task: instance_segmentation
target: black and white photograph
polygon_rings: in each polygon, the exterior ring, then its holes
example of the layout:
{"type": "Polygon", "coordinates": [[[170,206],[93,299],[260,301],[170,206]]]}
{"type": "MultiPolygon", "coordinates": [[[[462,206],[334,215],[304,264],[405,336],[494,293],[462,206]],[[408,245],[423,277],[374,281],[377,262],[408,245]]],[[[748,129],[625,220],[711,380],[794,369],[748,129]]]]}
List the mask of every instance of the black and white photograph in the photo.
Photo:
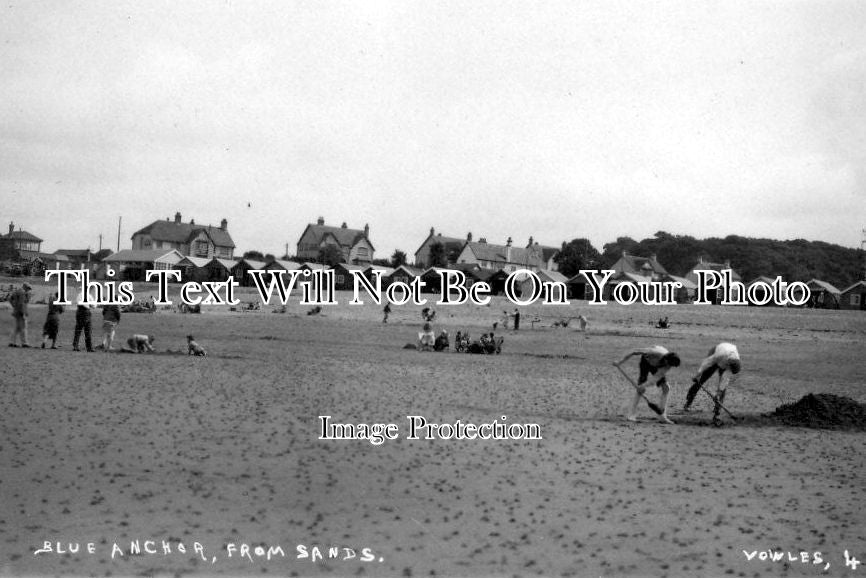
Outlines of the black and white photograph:
{"type": "Polygon", "coordinates": [[[859,0],[455,1],[24,0],[0,6],[0,332],[9,343],[0,342],[0,577],[350,577],[866,577],[866,3],[859,0]]]}

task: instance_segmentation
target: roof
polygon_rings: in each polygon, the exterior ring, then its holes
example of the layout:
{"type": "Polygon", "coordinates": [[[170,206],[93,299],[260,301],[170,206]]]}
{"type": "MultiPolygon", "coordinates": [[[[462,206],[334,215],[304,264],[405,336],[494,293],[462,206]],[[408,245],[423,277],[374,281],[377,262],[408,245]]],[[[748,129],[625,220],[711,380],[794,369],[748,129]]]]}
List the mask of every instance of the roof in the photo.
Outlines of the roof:
{"type": "Polygon", "coordinates": [[[223,267],[228,270],[229,270],[237,264],[237,261],[227,259],[223,259],[214,257],[208,263],[213,263],[215,262],[223,267]]]}
{"type": "Polygon", "coordinates": [[[326,225],[312,224],[308,224],[301,236],[302,239],[309,231],[313,234],[316,244],[320,244],[325,236],[331,235],[341,247],[349,248],[355,245],[359,240],[364,239],[369,243],[372,249],[372,245],[363,230],[359,230],[326,225]]]}
{"type": "Polygon", "coordinates": [[[395,269],[390,267],[387,267],[379,265],[368,265],[362,270],[366,273],[370,271],[376,270],[377,271],[381,271],[383,276],[388,276],[392,274],[395,269]]]}
{"type": "Polygon", "coordinates": [[[860,280],[840,292],[843,293],[843,294],[853,290],[859,286],[866,288],[866,280],[860,280]]]}
{"type": "Polygon", "coordinates": [[[748,287],[756,283],[760,282],[768,284],[771,284],[775,282],[775,279],[762,275],[757,277],[746,284],[748,287]]]}
{"type": "Polygon", "coordinates": [[[165,261],[167,256],[173,255],[177,257],[176,263],[185,257],[175,250],[166,251],[162,249],[160,250],[122,250],[111,255],[102,260],[105,262],[148,262],[165,261]]]}
{"type": "Polygon", "coordinates": [[[60,250],[55,251],[55,254],[60,255],[65,255],[69,257],[78,258],[83,258],[88,259],[92,258],[94,254],[89,249],[73,250],[60,249],[60,250]]]}
{"type": "Polygon", "coordinates": [[[711,270],[719,272],[726,270],[732,270],[731,278],[734,280],[741,280],[741,276],[733,268],[730,263],[720,263],[706,262],[701,259],[691,270],[692,272],[698,270],[711,270]]]}
{"type": "Polygon", "coordinates": [[[177,264],[181,264],[185,261],[193,265],[198,268],[202,268],[206,266],[210,263],[211,259],[190,256],[186,256],[177,264]]]}
{"type": "Polygon", "coordinates": [[[305,262],[301,264],[299,268],[305,268],[313,270],[321,269],[324,270],[329,268],[327,265],[319,263],[309,262],[305,262]]]}
{"type": "Polygon", "coordinates": [[[830,293],[837,295],[841,293],[839,289],[827,282],[816,279],[813,279],[806,283],[811,289],[814,285],[821,289],[830,293]]]}
{"type": "Polygon", "coordinates": [[[392,276],[397,274],[401,270],[410,276],[415,277],[421,276],[422,272],[421,270],[405,265],[400,265],[399,267],[395,268],[391,275],[392,276]]]}
{"type": "Polygon", "coordinates": [[[47,263],[48,262],[70,262],[67,256],[62,254],[52,253],[54,254],[45,253],[37,253],[35,258],[47,263]]]}
{"type": "Polygon", "coordinates": [[[235,248],[235,245],[228,231],[214,226],[204,226],[190,223],[186,223],[167,220],[157,220],[133,234],[133,237],[140,235],[148,235],[154,240],[178,243],[187,243],[193,238],[198,235],[199,231],[204,231],[216,246],[235,248]]]}
{"type": "Polygon", "coordinates": [[[366,268],[365,266],[345,263],[339,263],[334,267],[335,269],[340,268],[350,271],[359,271],[363,272],[366,268]]]}
{"type": "Polygon", "coordinates": [[[560,248],[540,245],[539,246],[536,242],[535,246],[541,250],[543,260],[546,264],[553,257],[560,252],[560,248]]]}
{"type": "Polygon", "coordinates": [[[697,284],[684,277],[681,277],[668,274],[665,279],[680,283],[681,287],[688,290],[694,290],[698,288],[697,284]]]}
{"type": "Polygon", "coordinates": [[[241,264],[246,264],[250,269],[259,270],[265,268],[265,263],[260,261],[248,259],[241,259],[235,262],[234,262],[231,268],[233,268],[241,264]]]}
{"type": "Polygon", "coordinates": [[[422,243],[420,247],[416,250],[415,255],[419,253],[430,240],[431,244],[440,243],[444,246],[446,256],[450,262],[455,261],[462,249],[464,244],[466,243],[466,239],[447,236],[444,236],[440,233],[436,234],[432,228],[431,231],[422,243]]]}
{"type": "Polygon", "coordinates": [[[6,234],[1,237],[5,238],[25,241],[29,241],[42,242],[43,240],[26,231],[18,230],[6,234]]]}
{"type": "Polygon", "coordinates": [[[540,267],[542,266],[540,252],[535,250],[535,246],[531,249],[511,246],[511,250],[510,259],[506,260],[507,245],[497,245],[484,242],[474,242],[470,241],[464,245],[470,249],[477,259],[497,263],[506,263],[540,267]]]}
{"type": "Polygon", "coordinates": [[[271,269],[294,270],[301,268],[301,264],[294,261],[286,260],[282,260],[276,259],[269,262],[266,266],[271,269]]]}
{"type": "Polygon", "coordinates": [[[662,266],[654,255],[650,257],[642,257],[628,254],[624,251],[621,257],[614,265],[620,264],[622,271],[628,273],[638,273],[646,270],[650,270],[661,275],[668,274],[667,270],[662,266]]]}

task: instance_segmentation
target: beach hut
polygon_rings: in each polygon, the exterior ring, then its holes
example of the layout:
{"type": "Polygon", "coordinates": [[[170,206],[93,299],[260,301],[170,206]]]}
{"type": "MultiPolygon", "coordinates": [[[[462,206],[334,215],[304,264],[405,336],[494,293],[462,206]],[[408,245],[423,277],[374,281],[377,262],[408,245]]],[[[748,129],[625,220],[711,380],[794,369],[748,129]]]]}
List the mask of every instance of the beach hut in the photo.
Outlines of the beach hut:
{"type": "Polygon", "coordinates": [[[115,272],[114,280],[145,281],[147,270],[161,270],[176,269],[176,265],[185,258],[180,252],[174,249],[168,251],[162,249],[158,250],[122,250],[103,259],[102,265],[97,271],[97,278],[107,279],[107,268],[111,267],[115,272]]]}
{"type": "Polygon", "coordinates": [[[838,309],[840,306],[840,301],[841,291],[831,284],[821,280],[813,279],[806,283],[811,293],[811,298],[807,307],[827,309],[838,309]]]}
{"type": "Polygon", "coordinates": [[[253,270],[261,270],[265,268],[265,263],[260,261],[248,259],[239,259],[232,267],[230,271],[233,278],[240,286],[245,287],[253,286],[254,282],[251,276],[248,275],[248,271],[253,270]]]}
{"type": "Polygon", "coordinates": [[[352,290],[354,287],[354,277],[353,272],[362,273],[367,268],[363,266],[344,263],[339,263],[334,268],[334,273],[335,277],[334,288],[337,290],[352,290]]]}
{"type": "Polygon", "coordinates": [[[866,310],[866,281],[861,280],[841,291],[839,305],[841,309],[854,310],[866,310]]]}

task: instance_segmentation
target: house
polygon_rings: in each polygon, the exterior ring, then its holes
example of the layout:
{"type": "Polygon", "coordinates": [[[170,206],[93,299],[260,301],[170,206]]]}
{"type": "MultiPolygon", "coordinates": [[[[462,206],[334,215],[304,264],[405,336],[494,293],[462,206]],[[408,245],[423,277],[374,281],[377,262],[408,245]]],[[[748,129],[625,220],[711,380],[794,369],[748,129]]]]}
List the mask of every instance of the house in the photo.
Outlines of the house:
{"type": "Polygon", "coordinates": [[[651,280],[654,281],[660,281],[668,272],[659,262],[655,253],[649,257],[641,257],[629,254],[623,250],[621,257],[609,269],[614,270],[617,274],[622,273],[627,273],[643,277],[643,281],[651,280]]]}
{"type": "Polygon", "coordinates": [[[369,226],[365,225],[363,230],[349,229],[345,222],[339,227],[327,226],[323,218],[319,217],[316,224],[308,224],[297,243],[297,258],[301,260],[310,261],[318,260],[320,251],[329,245],[337,247],[341,253],[343,262],[353,264],[369,264],[374,258],[374,248],[369,239],[369,226]]]}
{"type": "Polygon", "coordinates": [[[561,249],[556,247],[547,246],[541,245],[530,236],[528,244],[526,248],[534,250],[541,253],[541,259],[544,264],[541,268],[544,270],[555,271],[559,271],[559,265],[556,260],[560,253],[561,249]]]}
{"type": "MultiPolygon", "coordinates": [[[[551,293],[550,298],[554,301],[568,298],[568,278],[557,271],[541,270],[535,274],[537,279],[532,279],[529,275],[517,284],[523,299],[527,299],[531,296],[534,289],[542,290],[538,282],[544,283],[562,284],[557,286],[562,287],[561,294],[559,289],[554,289],[551,293]]],[[[544,293],[539,293],[539,298],[544,298],[544,293]]]]}
{"type": "Polygon", "coordinates": [[[841,291],[839,302],[840,309],[857,310],[866,310],[866,281],[861,280],[841,291]]]}
{"type": "Polygon", "coordinates": [[[435,233],[434,227],[430,227],[430,233],[415,253],[414,265],[418,268],[429,268],[433,265],[430,255],[430,250],[432,246],[438,243],[443,246],[445,256],[449,266],[455,264],[466,242],[472,241],[472,233],[467,234],[466,239],[444,236],[440,233],[435,233]]]}
{"type": "Polygon", "coordinates": [[[808,307],[828,309],[839,309],[841,306],[840,301],[841,291],[831,284],[817,279],[813,279],[806,283],[811,293],[811,297],[809,302],[808,307]]]}
{"type": "MultiPolygon", "coordinates": [[[[20,229],[16,231],[14,222],[10,222],[8,232],[0,237],[0,261],[3,265],[3,269],[13,274],[39,274],[30,272],[31,267],[30,262],[43,255],[41,251],[41,244],[43,240],[28,232],[20,229]]],[[[42,265],[34,262],[34,268],[39,269],[42,265]]]]}
{"type": "MultiPolygon", "coordinates": [[[[703,270],[710,270],[719,273],[727,270],[731,270],[731,281],[739,283],[742,283],[742,278],[739,273],[732,269],[730,261],[726,261],[723,263],[716,263],[707,261],[701,256],[698,263],[686,274],[685,278],[698,287],[699,281],[696,271],[703,270]]],[[[713,304],[720,304],[723,299],[723,292],[720,288],[715,290],[709,290],[708,299],[713,304]]],[[[740,301],[746,298],[742,293],[739,286],[733,285],[731,288],[731,301],[740,301]]]]}
{"type": "Polygon", "coordinates": [[[66,257],[70,269],[92,269],[96,263],[95,253],[92,252],[88,249],[75,250],[62,249],[55,251],[54,255],[62,255],[66,257]]]}
{"type": "Polygon", "coordinates": [[[184,259],[184,255],[175,249],[169,250],[122,250],[105,258],[97,271],[97,278],[106,279],[136,281],[145,281],[147,270],[162,270],[175,269],[177,264],[184,259]],[[115,275],[112,279],[107,274],[108,267],[115,271],[115,275]]]}
{"type": "Polygon", "coordinates": [[[163,221],[156,221],[134,233],[132,237],[132,250],[176,250],[182,255],[209,259],[216,257],[223,259],[233,259],[235,245],[227,229],[227,220],[223,218],[219,227],[197,225],[193,219],[188,223],[181,222],[181,214],[177,211],[173,222],[167,219],[163,221]]]}
{"type": "Polygon", "coordinates": [[[530,248],[514,247],[510,236],[505,245],[488,244],[485,238],[481,238],[478,242],[467,241],[464,246],[457,260],[457,265],[468,264],[476,264],[481,268],[495,271],[500,269],[508,273],[521,269],[536,271],[543,269],[545,265],[542,259],[541,249],[535,245],[530,248]]]}

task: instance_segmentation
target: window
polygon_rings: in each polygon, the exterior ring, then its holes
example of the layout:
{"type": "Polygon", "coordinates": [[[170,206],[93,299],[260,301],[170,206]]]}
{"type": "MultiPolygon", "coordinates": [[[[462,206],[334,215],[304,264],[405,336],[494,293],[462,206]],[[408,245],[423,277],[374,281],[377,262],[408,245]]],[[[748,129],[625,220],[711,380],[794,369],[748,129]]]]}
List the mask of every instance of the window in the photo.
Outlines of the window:
{"type": "Polygon", "coordinates": [[[850,304],[853,306],[859,306],[861,302],[861,295],[859,294],[851,294],[850,297],[850,304]]]}
{"type": "Polygon", "coordinates": [[[194,242],[194,252],[195,256],[202,257],[208,257],[208,245],[207,241],[202,240],[198,240],[194,242]]]}
{"type": "Polygon", "coordinates": [[[336,281],[338,285],[340,285],[344,284],[345,279],[344,275],[341,274],[336,276],[336,281]]]}

